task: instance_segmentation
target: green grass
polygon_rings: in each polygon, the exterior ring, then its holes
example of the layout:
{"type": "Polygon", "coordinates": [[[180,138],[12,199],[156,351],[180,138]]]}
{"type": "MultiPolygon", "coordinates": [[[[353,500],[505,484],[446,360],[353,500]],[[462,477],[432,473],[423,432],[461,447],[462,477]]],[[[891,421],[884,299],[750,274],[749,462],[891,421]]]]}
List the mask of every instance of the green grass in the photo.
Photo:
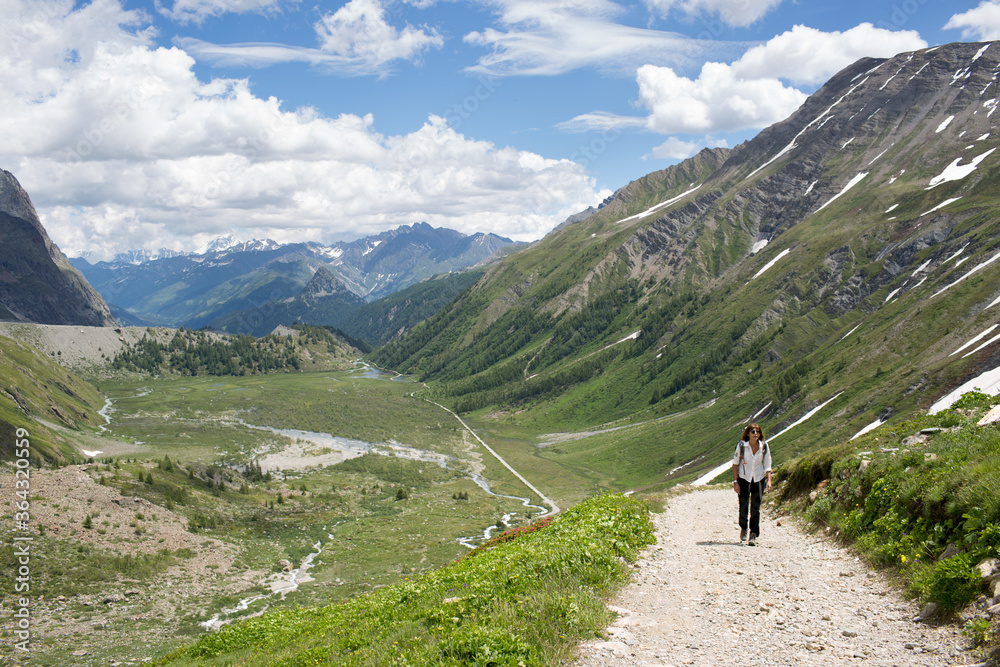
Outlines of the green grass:
{"type": "Polygon", "coordinates": [[[98,412],[104,404],[104,400],[94,386],[62,367],[33,348],[14,340],[0,336],[0,383],[4,389],[0,394],[0,460],[11,460],[15,458],[15,433],[18,428],[27,430],[31,461],[35,464],[61,464],[82,460],[67,433],[92,428],[101,422],[98,412]]]}
{"type": "Polygon", "coordinates": [[[239,623],[205,637],[158,663],[174,665],[210,664],[279,665],[341,664],[346,665],[552,665],[571,657],[576,643],[599,632],[610,619],[602,600],[627,580],[626,562],[634,561],[639,549],[652,542],[652,530],[644,504],[621,496],[604,496],[586,502],[559,516],[550,526],[499,541],[501,546],[469,556],[456,563],[344,603],[305,609],[289,609],[239,623]]]}

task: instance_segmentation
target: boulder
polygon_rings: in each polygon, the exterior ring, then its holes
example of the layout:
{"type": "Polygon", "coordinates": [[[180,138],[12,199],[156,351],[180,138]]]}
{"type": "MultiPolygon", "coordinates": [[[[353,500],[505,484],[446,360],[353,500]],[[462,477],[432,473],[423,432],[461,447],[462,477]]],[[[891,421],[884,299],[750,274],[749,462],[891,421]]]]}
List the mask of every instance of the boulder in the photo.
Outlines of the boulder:
{"type": "Polygon", "coordinates": [[[994,407],[989,411],[986,414],[977,424],[978,426],[982,427],[994,424],[1000,421],[1000,405],[994,407]]]}
{"type": "Polygon", "coordinates": [[[984,579],[990,580],[1000,574],[1000,559],[994,558],[989,558],[980,562],[976,567],[977,570],[984,579]]]}
{"type": "Polygon", "coordinates": [[[918,616],[914,618],[914,621],[925,621],[933,619],[938,616],[939,609],[937,603],[929,602],[923,609],[918,616]]]}
{"type": "Polygon", "coordinates": [[[957,547],[954,543],[950,543],[938,558],[937,561],[942,561],[962,553],[962,550],[957,547]]]}

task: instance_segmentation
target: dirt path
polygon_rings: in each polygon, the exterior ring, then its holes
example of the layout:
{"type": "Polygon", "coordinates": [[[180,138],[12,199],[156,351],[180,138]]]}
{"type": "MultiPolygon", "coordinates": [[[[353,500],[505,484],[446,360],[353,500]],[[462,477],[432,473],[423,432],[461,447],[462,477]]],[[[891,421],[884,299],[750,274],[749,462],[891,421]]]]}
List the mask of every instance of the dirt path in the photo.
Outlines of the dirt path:
{"type": "Polygon", "coordinates": [[[757,548],[739,545],[734,492],[710,488],[673,498],[664,514],[654,516],[658,542],[641,555],[633,581],[611,604],[620,617],[608,630],[609,640],[584,643],[577,666],[702,665],[845,665],[888,666],[959,665],[976,663],[959,628],[953,625],[935,626],[913,621],[919,610],[852,554],[820,536],[807,534],[787,517],[778,521],[766,512],[762,518],[762,534],[757,548]]]}

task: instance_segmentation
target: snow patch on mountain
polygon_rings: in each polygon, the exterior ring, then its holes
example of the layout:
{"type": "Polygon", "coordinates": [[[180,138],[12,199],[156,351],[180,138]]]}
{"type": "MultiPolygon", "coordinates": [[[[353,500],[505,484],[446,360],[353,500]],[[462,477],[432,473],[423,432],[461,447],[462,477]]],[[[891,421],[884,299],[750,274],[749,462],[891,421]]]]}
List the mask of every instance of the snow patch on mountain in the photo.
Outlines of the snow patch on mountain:
{"type": "Polygon", "coordinates": [[[858,174],[849,181],[839,193],[834,196],[820,207],[816,212],[821,211],[856,185],[868,175],[868,172],[863,172],[858,174]]]}
{"type": "Polygon", "coordinates": [[[987,371],[969,380],[939,400],[928,409],[928,414],[933,415],[951,407],[963,394],[974,390],[993,395],[1000,393],[1000,366],[987,371]]]}
{"type": "Polygon", "coordinates": [[[642,218],[649,215],[678,201],[682,198],[694,192],[700,188],[702,184],[700,184],[668,200],[654,206],[640,213],[619,220],[614,224],[618,224],[642,218]]]}
{"type": "Polygon", "coordinates": [[[956,285],[997,261],[1000,257],[1000,252],[998,252],[986,261],[973,269],[952,283],[946,286],[931,296],[932,298],[937,296],[956,285]]]}
{"type": "Polygon", "coordinates": [[[773,267],[778,261],[790,253],[790,247],[780,253],[757,272],[751,279],[751,281],[757,278],[769,269],[773,267]]]}
{"type": "Polygon", "coordinates": [[[1000,340],[1000,334],[993,337],[980,345],[973,350],[963,355],[963,359],[968,357],[990,346],[1000,340]]]}
{"type": "Polygon", "coordinates": [[[994,152],[997,148],[993,148],[972,159],[968,164],[960,165],[964,157],[957,158],[940,174],[934,177],[929,182],[929,186],[925,189],[929,190],[945,182],[960,180],[965,178],[973,172],[985,158],[994,152]]]}
{"type": "Polygon", "coordinates": [[[925,216],[947,206],[952,203],[962,198],[960,197],[955,197],[944,201],[933,208],[921,214],[919,217],[925,216]]]}
{"type": "Polygon", "coordinates": [[[866,426],[850,438],[851,441],[873,430],[878,427],[884,423],[881,419],[877,419],[877,420],[866,426]]]}

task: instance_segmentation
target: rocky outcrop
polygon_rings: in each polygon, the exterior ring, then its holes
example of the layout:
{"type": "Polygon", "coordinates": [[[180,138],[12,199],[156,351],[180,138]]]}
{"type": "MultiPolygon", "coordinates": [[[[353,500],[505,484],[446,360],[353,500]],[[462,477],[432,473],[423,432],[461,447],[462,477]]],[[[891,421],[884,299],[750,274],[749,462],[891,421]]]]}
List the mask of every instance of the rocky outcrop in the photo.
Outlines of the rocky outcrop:
{"type": "Polygon", "coordinates": [[[42,225],[28,195],[11,172],[0,170],[0,319],[50,324],[100,326],[113,326],[115,322],[105,301],[70,264],[67,258],[51,240],[42,225]]]}

